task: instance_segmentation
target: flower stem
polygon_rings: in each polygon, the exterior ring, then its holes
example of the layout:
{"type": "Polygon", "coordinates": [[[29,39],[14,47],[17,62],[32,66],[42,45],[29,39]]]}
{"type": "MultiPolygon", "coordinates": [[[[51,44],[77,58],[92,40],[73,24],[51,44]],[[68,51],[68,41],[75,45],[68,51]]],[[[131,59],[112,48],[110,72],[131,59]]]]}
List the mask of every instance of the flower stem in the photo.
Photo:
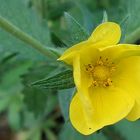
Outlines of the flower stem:
{"type": "Polygon", "coordinates": [[[44,55],[52,59],[56,59],[57,58],[56,54],[51,51],[50,49],[46,47],[37,40],[24,32],[17,27],[15,26],[7,20],[4,18],[0,16],[0,28],[4,28],[3,29],[11,34],[22,41],[28,44],[32,47],[34,48],[44,55]]]}

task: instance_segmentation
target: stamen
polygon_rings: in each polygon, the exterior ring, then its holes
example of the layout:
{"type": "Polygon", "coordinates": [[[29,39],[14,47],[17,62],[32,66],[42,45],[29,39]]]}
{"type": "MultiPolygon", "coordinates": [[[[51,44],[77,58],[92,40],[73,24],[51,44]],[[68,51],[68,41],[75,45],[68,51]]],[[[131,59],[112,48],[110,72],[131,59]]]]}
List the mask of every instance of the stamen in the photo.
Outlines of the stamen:
{"type": "Polygon", "coordinates": [[[87,65],[89,66],[87,67],[92,68],[92,65],[90,64],[87,65]]]}
{"type": "Polygon", "coordinates": [[[94,66],[91,64],[87,64],[89,65],[85,65],[86,69],[87,72],[92,73],[93,69],[94,71],[94,66]]]}
{"type": "Polygon", "coordinates": [[[104,64],[102,60],[101,59],[101,55],[99,60],[97,60],[96,65],[103,65],[104,64]]]}
{"type": "Polygon", "coordinates": [[[107,87],[112,85],[112,82],[110,78],[109,78],[104,82],[103,86],[104,84],[104,87],[107,87]]]}
{"type": "Polygon", "coordinates": [[[111,86],[113,83],[111,79],[112,74],[116,69],[115,65],[113,64],[115,63],[109,62],[109,60],[110,59],[106,58],[103,60],[104,59],[100,56],[98,60],[97,60],[95,64],[90,63],[90,64],[85,65],[86,68],[85,68],[88,73],[91,77],[93,79],[92,86],[97,87],[101,86],[106,88],[107,87],[111,86]]]}
{"type": "Polygon", "coordinates": [[[108,61],[108,58],[106,58],[106,61],[108,61]]]}
{"type": "Polygon", "coordinates": [[[98,82],[97,81],[93,81],[93,86],[96,86],[94,87],[99,86],[98,82]]]}

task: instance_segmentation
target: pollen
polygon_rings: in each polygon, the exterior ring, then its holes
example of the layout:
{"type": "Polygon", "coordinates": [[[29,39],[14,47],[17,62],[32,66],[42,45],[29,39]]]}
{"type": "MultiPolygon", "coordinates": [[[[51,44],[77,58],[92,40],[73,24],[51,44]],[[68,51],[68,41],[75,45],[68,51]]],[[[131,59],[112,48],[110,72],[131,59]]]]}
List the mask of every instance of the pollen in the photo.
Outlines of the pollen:
{"type": "Polygon", "coordinates": [[[111,78],[112,74],[115,70],[116,68],[112,62],[110,62],[108,58],[103,59],[102,57],[98,57],[100,58],[96,61],[97,62],[93,64],[91,63],[87,65],[86,64],[86,69],[87,73],[91,76],[92,80],[92,86],[97,87],[108,87],[112,85],[112,81],[111,78]]]}

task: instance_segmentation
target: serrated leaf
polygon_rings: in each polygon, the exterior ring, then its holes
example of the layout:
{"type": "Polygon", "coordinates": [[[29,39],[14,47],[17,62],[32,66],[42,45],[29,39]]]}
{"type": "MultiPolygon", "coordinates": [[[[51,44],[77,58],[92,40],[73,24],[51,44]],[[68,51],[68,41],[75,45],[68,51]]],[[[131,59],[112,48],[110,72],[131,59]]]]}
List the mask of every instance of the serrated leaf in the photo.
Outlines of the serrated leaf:
{"type": "Polygon", "coordinates": [[[39,87],[31,87],[27,86],[30,85],[28,84],[38,79],[45,77],[47,74],[47,77],[50,73],[51,70],[52,72],[55,68],[54,65],[49,65],[48,63],[47,68],[45,63],[43,64],[37,64],[31,68],[27,74],[22,77],[23,79],[23,83],[25,86],[23,91],[24,97],[24,103],[28,111],[32,112],[35,117],[36,118],[37,118],[45,114],[47,116],[54,108],[57,102],[57,97],[55,93],[57,92],[54,90],[38,88],[39,87]]]}
{"type": "Polygon", "coordinates": [[[67,24],[68,30],[70,36],[69,37],[70,43],[66,45],[71,46],[82,41],[86,40],[88,37],[89,36],[87,31],[75,20],[72,16],[65,12],[65,19],[67,24]]]}
{"type": "Polygon", "coordinates": [[[45,108],[47,104],[48,97],[47,96],[46,91],[35,88],[26,88],[28,87],[24,88],[23,92],[24,96],[24,101],[25,105],[30,112],[33,112],[36,117],[40,116],[39,115],[44,113],[45,112],[45,108]]]}
{"type": "Polygon", "coordinates": [[[22,90],[23,86],[21,82],[21,78],[20,76],[26,73],[31,66],[32,66],[32,62],[30,61],[26,62],[28,61],[21,61],[13,60],[13,62],[9,63],[6,64],[8,65],[4,65],[0,66],[3,68],[5,66],[6,68],[6,73],[5,71],[1,77],[2,81],[1,79],[0,88],[1,90],[5,91],[6,94],[5,95],[9,94],[16,93],[20,92],[22,90]],[[11,67],[13,68],[10,68],[11,67]]]}
{"type": "Polygon", "coordinates": [[[71,70],[67,70],[62,72],[61,72],[51,77],[37,81],[31,84],[33,86],[37,86],[42,88],[51,89],[65,89],[74,87],[73,72],[71,70]]]}

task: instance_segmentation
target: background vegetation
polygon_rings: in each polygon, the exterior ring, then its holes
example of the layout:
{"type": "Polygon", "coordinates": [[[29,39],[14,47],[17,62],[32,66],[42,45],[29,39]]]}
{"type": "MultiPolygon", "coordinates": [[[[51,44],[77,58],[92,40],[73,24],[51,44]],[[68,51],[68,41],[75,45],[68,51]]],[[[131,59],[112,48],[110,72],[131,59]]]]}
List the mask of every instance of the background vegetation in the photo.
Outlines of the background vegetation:
{"type": "MultiPolygon", "coordinates": [[[[10,33],[6,32],[0,24],[0,140],[77,140],[138,140],[140,137],[140,121],[130,122],[124,120],[114,125],[106,127],[94,134],[89,136],[84,136],[78,133],[70,124],[68,112],[69,105],[74,89],[73,79],[71,77],[71,71],[60,63],[42,55],[41,53],[34,49],[29,44],[22,41],[18,38],[14,36],[14,32],[10,33]],[[45,80],[47,81],[39,82],[39,86],[31,86],[32,83],[47,77],[54,77],[45,80]]],[[[99,24],[107,20],[117,22],[122,27],[122,34],[121,43],[135,43],[139,44],[140,34],[140,17],[139,13],[140,9],[140,0],[61,0],[0,0],[0,15],[16,26],[24,32],[28,34],[46,46],[54,51],[57,55],[67,48],[74,44],[87,39],[95,27],[99,24]]]]}

